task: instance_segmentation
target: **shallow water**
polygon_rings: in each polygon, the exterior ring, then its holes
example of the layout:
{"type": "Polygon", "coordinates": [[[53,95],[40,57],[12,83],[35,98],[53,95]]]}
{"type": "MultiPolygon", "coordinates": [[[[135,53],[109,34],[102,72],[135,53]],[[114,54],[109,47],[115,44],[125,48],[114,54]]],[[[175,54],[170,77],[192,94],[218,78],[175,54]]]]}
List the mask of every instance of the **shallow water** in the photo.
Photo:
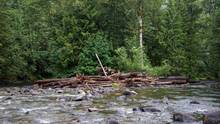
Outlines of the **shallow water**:
{"type": "MultiPolygon", "coordinates": [[[[164,124],[169,123],[178,124],[172,120],[173,113],[179,112],[180,113],[184,113],[196,115],[204,114],[208,112],[216,111],[220,110],[220,83],[214,83],[210,84],[189,85],[181,86],[173,86],[153,87],[134,89],[139,95],[126,97],[116,92],[107,93],[109,94],[91,99],[82,101],[76,101],[66,100],[76,94],[76,89],[65,89],[65,92],[60,94],[56,93],[56,90],[48,89],[42,91],[37,95],[24,94],[20,95],[16,94],[19,88],[0,88],[0,123],[3,124],[59,124],[72,124],[76,123],[87,124],[104,124],[111,120],[117,120],[121,124],[164,124]],[[155,108],[161,112],[147,112],[135,111],[133,109],[141,106],[148,108],[155,108]],[[95,108],[96,111],[92,112],[88,112],[88,108],[95,108]],[[196,101],[200,104],[191,104],[190,101],[196,101]],[[14,96],[10,96],[11,92],[14,92],[14,96]],[[10,93],[7,93],[9,89],[10,93]]],[[[202,124],[201,120],[196,122],[187,122],[187,124],[202,124]]]]}

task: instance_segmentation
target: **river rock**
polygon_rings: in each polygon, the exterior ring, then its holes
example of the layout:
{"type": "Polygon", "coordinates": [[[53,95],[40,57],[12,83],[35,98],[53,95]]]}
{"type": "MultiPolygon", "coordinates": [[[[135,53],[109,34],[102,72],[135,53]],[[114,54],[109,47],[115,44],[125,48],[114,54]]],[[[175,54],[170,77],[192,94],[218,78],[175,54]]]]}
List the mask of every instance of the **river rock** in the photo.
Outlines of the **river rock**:
{"type": "Polygon", "coordinates": [[[109,119],[107,122],[107,124],[119,124],[119,122],[117,120],[113,119],[109,119]]]}
{"type": "Polygon", "coordinates": [[[86,94],[83,90],[79,90],[79,94],[71,100],[75,101],[81,101],[86,99],[86,94]]]}
{"type": "Polygon", "coordinates": [[[96,108],[88,108],[88,112],[95,112],[99,110],[96,108]]]}
{"type": "Polygon", "coordinates": [[[206,115],[205,115],[204,119],[203,124],[220,124],[220,111],[216,111],[218,112],[213,112],[206,115]]]}
{"type": "Polygon", "coordinates": [[[60,94],[64,93],[64,91],[60,89],[55,92],[59,94],[60,94]]]}
{"type": "Polygon", "coordinates": [[[126,96],[137,95],[137,92],[128,90],[125,90],[122,94],[126,96]]]}
{"type": "Polygon", "coordinates": [[[4,97],[3,100],[7,101],[8,100],[12,100],[12,97],[4,97]]]}
{"type": "Polygon", "coordinates": [[[20,94],[23,95],[29,95],[32,89],[32,86],[26,86],[20,89],[20,94]]]}
{"type": "Polygon", "coordinates": [[[136,108],[131,109],[134,111],[140,111],[138,110],[140,109],[136,108]]]}
{"type": "Polygon", "coordinates": [[[197,101],[191,101],[190,104],[201,104],[197,101]]]}
{"type": "Polygon", "coordinates": [[[161,111],[155,108],[148,108],[140,107],[139,110],[140,108],[141,112],[161,112],[161,111]]]}
{"type": "Polygon", "coordinates": [[[6,93],[9,94],[12,92],[10,90],[6,90],[6,93]]]}
{"type": "Polygon", "coordinates": [[[41,92],[31,89],[33,90],[30,90],[31,95],[39,95],[40,93],[41,92]]]}
{"type": "Polygon", "coordinates": [[[157,112],[161,112],[159,109],[146,107],[140,106],[141,107],[133,108],[133,111],[148,112],[153,112],[151,113],[157,112]]]}
{"type": "Polygon", "coordinates": [[[175,113],[173,115],[173,121],[176,122],[195,122],[196,120],[193,116],[189,114],[175,113]]]}

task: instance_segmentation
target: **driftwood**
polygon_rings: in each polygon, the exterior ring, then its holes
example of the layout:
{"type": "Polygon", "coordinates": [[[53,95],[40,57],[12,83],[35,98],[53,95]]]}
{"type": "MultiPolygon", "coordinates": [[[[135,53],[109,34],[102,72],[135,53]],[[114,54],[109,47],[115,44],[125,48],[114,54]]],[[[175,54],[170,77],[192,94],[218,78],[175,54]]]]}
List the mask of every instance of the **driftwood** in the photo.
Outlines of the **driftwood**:
{"type": "Polygon", "coordinates": [[[96,54],[95,54],[98,61],[102,69],[105,76],[107,77],[107,73],[104,68],[100,59],[99,60],[99,56],[96,54]]]}
{"type": "Polygon", "coordinates": [[[187,78],[178,76],[162,77],[157,77],[159,78],[147,76],[146,74],[135,72],[131,72],[133,73],[118,73],[108,76],[82,76],[80,75],[75,77],[69,78],[57,79],[53,79],[39,80],[35,82],[35,86],[42,88],[49,88],[47,87],[56,88],[60,88],[67,87],[72,88],[81,87],[85,87],[90,89],[93,87],[100,87],[98,86],[107,87],[111,87],[113,83],[118,83],[122,85],[122,86],[131,87],[143,86],[152,85],[164,85],[181,84],[185,84],[189,82],[189,81],[187,78]]]}

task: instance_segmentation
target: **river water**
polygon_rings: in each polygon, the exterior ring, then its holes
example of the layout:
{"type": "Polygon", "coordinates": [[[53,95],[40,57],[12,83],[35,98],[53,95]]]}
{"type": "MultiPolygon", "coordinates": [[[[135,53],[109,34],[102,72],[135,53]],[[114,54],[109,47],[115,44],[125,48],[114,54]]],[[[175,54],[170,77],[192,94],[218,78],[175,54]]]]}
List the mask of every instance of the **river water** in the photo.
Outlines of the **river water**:
{"type": "Polygon", "coordinates": [[[194,85],[174,86],[146,87],[142,88],[130,89],[137,92],[139,94],[132,96],[124,96],[119,92],[114,91],[114,89],[101,89],[104,90],[110,90],[105,95],[97,94],[86,100],[80,101],[75,101],[71,100],[71,97],[76,94],[77,89],[58,89],[56,90],[52,89],[36,90],[29,89],[28,91],[23,88],[7,87],[0,88],[0,124],[78,124],[76,123],[85,124],[102,124],[118,122],[121,124],[179,124],[177,123],[183,124],[183,122],[174,122],[172,118],[174,113],[181,113],[191,115],[196,118],[198,118],[198,121],[193,121],[185,122],[187,124],[203,124],[199,119],[202,114],[206,114],[206,113],[220,110],[220,83],[202,83],[194,85]]]}

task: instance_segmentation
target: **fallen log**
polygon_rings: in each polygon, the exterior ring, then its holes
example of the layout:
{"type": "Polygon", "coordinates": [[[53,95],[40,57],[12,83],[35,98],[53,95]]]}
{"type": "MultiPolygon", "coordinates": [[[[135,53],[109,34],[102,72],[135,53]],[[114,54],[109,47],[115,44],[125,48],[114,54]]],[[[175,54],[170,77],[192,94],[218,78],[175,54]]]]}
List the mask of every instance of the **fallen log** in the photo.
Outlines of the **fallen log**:
{"type": "Polygon", "coordinates": [[[69,78],[57,79],[53,79],[39,80],[34,83],[35,86],[42,88],[49,88],[47,87],[55,88],[59,88],[68,87],[72,88],[81,87],[85,87],[89,88],[101,86],[106,87],[111,87],[113,83],[119,83],[127,87],[134,87],[150,85],[163,85],[180,84],[184,84],[188,83],[188,79],[184,77],[179,76],[159,77],[158,78],[147,76],[145,74],[137,72],[132,72],[130,73],[118,73],[105,77],[107,76],[85,76],[79,75],[75,77],[69,78]]]}

